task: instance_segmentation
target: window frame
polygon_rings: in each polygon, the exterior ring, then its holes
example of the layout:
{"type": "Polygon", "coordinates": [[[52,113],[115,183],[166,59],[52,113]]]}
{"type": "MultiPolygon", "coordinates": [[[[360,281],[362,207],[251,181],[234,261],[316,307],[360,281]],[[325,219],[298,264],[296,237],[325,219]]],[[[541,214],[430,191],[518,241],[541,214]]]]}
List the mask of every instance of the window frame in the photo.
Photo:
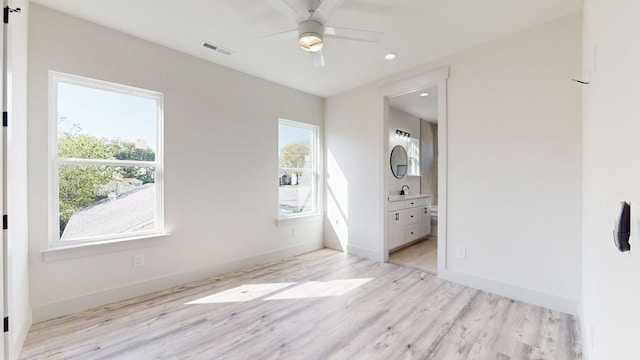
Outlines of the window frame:
{"type": "Polygon", "coordinates": [[[163,93],[105,81],[53,71],[49,71],[49,124],[48,128],[49,136],[49,195],[49,248],[62,248],[82,245],[108,243],[144,239],[166,234],[164,227],[164,104],[163,93]],[[156,135],[157,147],[155,154],[155,161],[119,160],[109,159],[94,159],[60,158],[58,152],[58,83],[63,83],[95,89],[145,98],[155,100],[157,105],[156,135]],[[155,192],[155,229],[117,234],[94,236],[79,239],[61,240],[60,232],[59,191],[59,169],[61,165],[90,166],[133,166],[153,168],[155,172],[154,176],[155,192]]]}
{"type": "MultiPolygon", "coordinates": [[[[278,221],[293,219],[297,219],[316,216],[320,214],[321,208],[319,192],[320,178],[320,158],[319,154],[320,144],[320,127],[316,125],[280,118],[278,119],[278,144],[280,139],[279,126],[281,125],[292,126],[312,131],[312,143],[310,148],[311,152],[311,169],[282,167],[282,169],[304,172],[310,172],[312,176],[311,184],[312,188],[312,211],[303,213],[283,214],[280,210],[280,194],[279,189],[280,185],[278,183],[278,198],[277,207],[278,215],[277,217],[278,221]]],[[[280,149],[278,148],[277,156],[278,155],[277,165],[278,173],[281,168],[280,165],[279,153],[280,149]]]]}

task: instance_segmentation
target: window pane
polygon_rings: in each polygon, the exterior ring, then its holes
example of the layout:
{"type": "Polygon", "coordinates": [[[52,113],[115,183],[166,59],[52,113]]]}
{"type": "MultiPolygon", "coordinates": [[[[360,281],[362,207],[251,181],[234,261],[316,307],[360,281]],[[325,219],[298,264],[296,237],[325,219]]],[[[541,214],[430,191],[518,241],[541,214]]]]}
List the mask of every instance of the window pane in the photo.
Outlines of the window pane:
{"type": "Polygon", "coordinates": [[[305,170],[301,171],[284,168],[280,168],[281,175],[279,179],[279,204],[280,214],[285,215],[315,212],[314,205],[313,171],[305,170]]]}
{"type": "Polygon", "coordinates": [[[104,90],[62,82],[57,82],[57,100],[58,152],[60,157],[154,161],[157,150],[157,132],[158,110],[157,100],[139,96],[104,90]]]}
{"type": "Polygon", "coordinates": [[[59,191],[60,235],[62,241],[99,236],[117,235],[140,231],[156,229],[156,208],[155,169],[151,167],[79,166],[75,165],[59,165],[59,191]]]}
{"type": "Polygon", "coordinates": [[[317,174],[316,151],[317,132],[316,128],[302,123],[299,124],[291,121],[281,120],[279,124],[278,152],[279,156],[278,182],[279,186],[279,216],[283,217],[315,213],[317,209],[317,193],[316,178],[317,174]]]}
{"type": "Polygon", "coordinates": [[[314,166],[312,154],[314,135],[314,130],[283,124],[279,124],[279,166],[289,168],[299,168],[310,169],[314,166]]]}

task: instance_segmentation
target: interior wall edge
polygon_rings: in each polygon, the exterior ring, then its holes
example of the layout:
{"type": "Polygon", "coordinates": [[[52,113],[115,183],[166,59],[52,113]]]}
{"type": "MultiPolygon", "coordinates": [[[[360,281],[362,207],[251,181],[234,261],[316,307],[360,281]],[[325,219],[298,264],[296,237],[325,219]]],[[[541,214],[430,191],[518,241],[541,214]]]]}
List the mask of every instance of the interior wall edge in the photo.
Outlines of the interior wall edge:
{"type": "Polygon", "coordinates": [[[35,323],[66,315],[90,308],[147,294],[198,280],[231,272],[248,267],[269,262],[323,248],[322,242],[312,241],[305,243],[228,262],[220,264],[215,264],[205,268],[201,268],[133,284],[123,286],[63,300],[58,302],[33,306],[33,322],[35,323]]]}
{"type": "Polygon", "coordinates": [[[9,351],[9,356],[10,360],[17,360],[25,342],[30,329],[33,322],[33,313],[31,308],[26,315],[26,319],[20,328],[16,330],[15,328],[11,330],[12,332],[19,331],[14,337],[15,341],[11,343],[9,351]]]}

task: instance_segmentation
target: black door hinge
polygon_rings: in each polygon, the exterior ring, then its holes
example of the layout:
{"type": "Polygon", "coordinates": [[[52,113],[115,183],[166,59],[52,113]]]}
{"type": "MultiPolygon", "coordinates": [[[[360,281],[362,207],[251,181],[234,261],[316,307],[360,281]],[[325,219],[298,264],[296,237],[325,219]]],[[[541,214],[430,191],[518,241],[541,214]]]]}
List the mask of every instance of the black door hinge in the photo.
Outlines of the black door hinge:
{"type": "Polygon", "coordinates": [[[8,228],[8,215],[3,215],[3,230],[7,230],[8,228]]]}
{"type": "Polygon", "coordinates": [[[3,127],[8,127],[8,113],[9,112],[5,111],[3,113],[3,127]]]}
{"type": "Polygon", "coordinates": [[[4,333],[9,332],[9,318],[8,316],[4,318],[4,333]]]}
{"type": "Polygon", "coordinates": [[[3,23],[7,24],[9,23],[9,14],[12,13],[19,13],[21,12],[21,8],[14,8],[16,9],[11,8],[8,6],[7,5],[4,9],[3,23]]]}

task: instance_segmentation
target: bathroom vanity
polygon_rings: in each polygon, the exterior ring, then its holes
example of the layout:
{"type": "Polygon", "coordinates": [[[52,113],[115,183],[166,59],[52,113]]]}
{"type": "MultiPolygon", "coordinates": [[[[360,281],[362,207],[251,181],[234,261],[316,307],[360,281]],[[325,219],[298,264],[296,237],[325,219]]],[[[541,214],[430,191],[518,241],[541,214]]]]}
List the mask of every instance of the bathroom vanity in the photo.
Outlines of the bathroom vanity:
{"type": "Polygon", "coordinates": [[[430,234],[431,230],[431,210],[430,212],[431,197],[423,195],[395,195],[389,197],[387,224],[387,247],[389,251],[399,248],[421,238],[430,234]]]}

